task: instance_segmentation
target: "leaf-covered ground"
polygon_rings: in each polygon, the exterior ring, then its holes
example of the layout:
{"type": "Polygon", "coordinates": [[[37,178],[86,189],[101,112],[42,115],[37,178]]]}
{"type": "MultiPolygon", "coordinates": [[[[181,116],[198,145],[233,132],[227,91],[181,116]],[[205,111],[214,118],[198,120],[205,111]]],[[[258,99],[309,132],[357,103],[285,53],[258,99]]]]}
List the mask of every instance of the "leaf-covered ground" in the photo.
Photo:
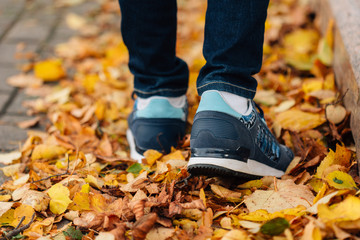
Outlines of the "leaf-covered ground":
{"type": "MultiPolygon", "coordinates": [[[[151,150],[146,152],[142,165],[130,159],[125,133],[127,128],[126,118],[132,108],[132,76],[127,67],[128,56],[114,19],[121,20],[117,1],[101,0],[97,10],[83,16],[69,13],[65,19],[71,28],[78,30],[79,35],[56,47],[53,59],[46,59],[24,66],[24,73],[10,78],[8,83],[25,88],[28,94],[39,96],[37,100],[25,102],[35,119],[21,123],[21,127],[30,127],[39,121],[38,115],[45,114],[49,121],[46,132],[29,131],[29,136],[19,151],[0,155],[0,161],[9,165],[1,169],[10,179],[1,186],[0,219],[2,238],[85,239],[249,239],[360,239],[360,203],[355,150],[349,127],[349,114],[342,106],[342,97],[336,90],[332,68],[332,42],[331,23],[325,36],[321,36],[314,23],[316,18],[303,1],[289,0],[274,0],[270,4],[265,36],[263,69],[256,75],[259,85],[255,100],[264,108],[268,124],[280,141],[291,147],[296,156],[281,180],[269,177],[251,181],[203,177],[187,178],[186,166],[189,155],[189,136],[183,141],[183,145],[167,155],[151,150]]],[[[190,133],[192,120],[199,101],[195,87],[196,76],[204,61],[201,54],[206,1],[192,0],[179,0],[178,54],[188,62],[191,74],[188,94],[190,114],[188,120],[190,133]]]]}

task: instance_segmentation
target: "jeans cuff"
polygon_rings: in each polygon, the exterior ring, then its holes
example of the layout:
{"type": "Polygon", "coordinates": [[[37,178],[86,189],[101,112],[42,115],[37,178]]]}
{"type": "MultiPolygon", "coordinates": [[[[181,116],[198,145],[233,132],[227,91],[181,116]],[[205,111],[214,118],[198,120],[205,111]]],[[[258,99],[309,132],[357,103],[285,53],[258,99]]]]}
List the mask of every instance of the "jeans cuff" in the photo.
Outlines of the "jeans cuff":
{"type": "Polygon", "coordinates": [[[178,97],[182,96],[186,94],[187,88],[175,89],[159,89],[151,91],[142,91],[138,89],[135,88],[133,92],[133,94],[137,95],[139,97],[144,98],[148,98],[153,96],[172,97],[178,97]]]}
{"type": "Polygon", "coordinates": [[[208,90],[212,90],[223,91],[235,94],[249,99],[253,99],[256,93],[256,88],[255,90],[242,87],[231,83],[220,81],[212,81],[197,87],[198,93],[201,96],[203,92],[207,91],[208,90]]]}

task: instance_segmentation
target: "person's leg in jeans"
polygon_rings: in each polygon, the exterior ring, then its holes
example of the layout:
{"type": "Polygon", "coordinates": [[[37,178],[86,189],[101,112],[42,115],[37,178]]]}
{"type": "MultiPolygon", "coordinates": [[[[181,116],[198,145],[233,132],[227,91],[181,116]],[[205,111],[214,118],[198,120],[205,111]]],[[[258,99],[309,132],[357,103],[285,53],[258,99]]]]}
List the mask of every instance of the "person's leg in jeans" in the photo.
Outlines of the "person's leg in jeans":
{"type": "Polygon", "coordinates": [[[121,29],[124,42],[128,49],[129,53],[129,67],[134,76],[134,92],[138,97],[136,100],[133,113],[128,118],[129,127],[128,136],[132,151],[131,156],[136,159],[140,160],[144,151],[148,149],[155,149],[161,151],[169,152],[171,146],[176,147],[178,141],[184,136],[185,130],[185,124],[187,109],[185,94],[187,90],[188,80],[188,68],[185,62],[175,56],[177,20],[177,9],[176,0],[119,0],[122,18],[121,29]]]}
{"type": "Polygon", "coordinates": [[[279,144],[266,126],[261,110],[256,107],[252,100],[256,92],[257,82],[252,76],[260,70],[262,62],[262,50],[264,34],[264,28],[269,0],[208,0],[205,29],[204,56],[207,62],[200,72],[197,83],[198,92],[202,97],[193,125],[190,144],[192,153],[187,170],[193,174],[214,175],[226,175],[244,177],[255,177],[267,175],[273,175],[278,177],[282,176],[293,157],[292,152],[284,146],[279,144]]]}

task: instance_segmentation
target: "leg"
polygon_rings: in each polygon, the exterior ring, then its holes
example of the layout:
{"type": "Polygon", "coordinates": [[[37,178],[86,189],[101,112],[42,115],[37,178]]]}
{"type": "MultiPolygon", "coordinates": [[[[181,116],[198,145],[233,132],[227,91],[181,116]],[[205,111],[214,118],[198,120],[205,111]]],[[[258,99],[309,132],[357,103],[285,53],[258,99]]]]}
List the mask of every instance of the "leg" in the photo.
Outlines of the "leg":
{"type": "Polygon", "coordinates": [[[194,121],[191,134],[191,157],[188,164],[188,171],[193,174],[225,176],[223,175],[251,178],[258,178],[262,176],[269,175],[278,177],[282,176],[293,157],[291,150],[284,146],[279,144],[266,125],[262,111],[252,100],[256,91],[257,81],[251,76],[260,70],[262,59],[262,50],[264,30],[268,0],[208,0],[208,6],[205,30],[204,55],[207,62],[200,72],[197,84],[199,93],[202,97],[194,121]]]}
{"type": "Polygon", "coordinates": [[[124,42],[128,49],[129,53],[129,67],[134,76],[134,92],[138,97],[135,102],[133,111],[128,118],[128,123],[129,127],[127,134],[131,152],[131,158],[141,161],[143,153],[149,149],[154,149],[159,151],[169,153],[172,146],[176,147],[178,143],[184,136],[187,111],[186,93],[188,81],[188,68],[185,62],[175,56],[175,51],[176,39],[177,9],[176,0],[119,0],[122,16],[121,30],[124,42]]]}
{"type": "Polygon", "coordinates": [[[201,70],[197,83],[199,95],[208,90],[216,90],[230,92],[248,98],[253,98],[256,92],[257,82],[252,76],[260,70],[262,62],[262,55],[264,32],[264,26],[267,14],[267,7],[270,0],[224,0],[220,1],[216,0],[208,0],[208,7],[206,16],[205,37],[203,52],[207,63],[201,70]]]}
{"type": "Polygon", "coordinates": [[[176,0],[151,0],[119,0],[121,9],[122,19],[121,27],[123,39],[129,51],[129,67],[134,76],[134,92],[139,96],[145,98],[153,96],[176,97],[186,94],[188,79],[188,68],[185,62],[175,56],[177,12],[176,0]]]}

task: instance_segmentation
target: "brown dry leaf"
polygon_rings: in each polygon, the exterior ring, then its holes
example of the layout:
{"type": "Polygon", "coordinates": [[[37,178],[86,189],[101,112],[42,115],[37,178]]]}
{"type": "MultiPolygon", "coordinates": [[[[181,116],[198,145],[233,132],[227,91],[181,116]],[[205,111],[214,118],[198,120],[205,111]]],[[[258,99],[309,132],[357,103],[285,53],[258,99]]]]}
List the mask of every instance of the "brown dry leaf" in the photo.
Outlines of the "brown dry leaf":
{"type": "Polygon", "coordinates": [[[250,196],[245,198],[245,203],[250,212],[253,212],[260,209],[264,209],[271,213],[277,212],[289,208],[295,208],[300,205],[307,207],[307,208],[311,206],[313,202],[314,196],[308,187],[304,185],[296,185],[293,181],[289,179],[290,180],[280,180],[276,181],[276,189],[272,190],[257,190],[250,196]]]}
{"type": "Polygon", "coordinates": [[[135,223],[132,230],[132,235],[134,239],[135,240],[140,240],[145,239],[146,236],[151,229],[152,229],[156,222],[157,218],[157,214],[155,213],[151,213],[142,217],[137,221],[135,223]]]}
{"type": "Polygon", "coordinates": [[[22,74],[17,74],[19,75],[12,76],[7,79],[7,83],[12,86],[22,88],[26,88],[30,87],[37,88],[42,86],[43,82],[41,79],[36,77],[32,75],[22,74]]]}
{"type": "Polygon", "coordinates": [[[340,123],[345,119],[347,112],[345,108],[343,106],[339,105],[328,105],[325,110],[326,112],[326,119],[335,124],[339,124],[340,123]]]}
{"type": "Polygon", "coordinates": [[[204,226],[200,226],[198,230],[198,234],[192,239],[197,240],[204,240],[210,238],[212,236],[212,232],[213,232],[212,228],[204,226]]]}
{"type": "Polygon", "coordinates": [[[85,228],[91,228],[96,230],[97,229],[101,229],[101,226],[104,220],[104,214],[97,213],[93,211],[86,211],[82,212],[81,216],[73,220],[74,225],[79,226],[85,228]]]}
{"type": "Polygon", "coordinates": [[[32,190],[28,190],[24,195],[22,198],[20,202],[23,204],[29,205],[29,206],[33,207],[34,210],[39,212],[46,211],[46,210],[48,207],[50,200],[49,196],[43,192],[36,191],[32,190]]]}
{"type": "Polygon", "coordinates": [[[210,186],[213,193],[214,193],[219,196],[223,198],[231,198],[238,199],[242,197],[242,193],[233,191],[223,187],[219,185],[213,184],[210,185],[210,186]]]}
{"type": "Polygon", "coordinates": [[[0,153],[0,163],[4,164],[6,165],[11,163],[15,160],[19,159],[21,156],[22,155],[20,151],[15,151],[11,152],[5,153],[0,153]]]}
{"type": "Polygon", "coordinates": [[[246,232],[246,231],[238,229],[235,229],[230,231],[223,236],[222,240],[249,240],[251,239],[246,232]]]}
{"type": "Polygon", "coordinates": [[[175,233],[175,229],[173,228],[157,227],[159,228],[154,228],[150,230],[150,231],[146,236],[146,240],[165,240],[171,238],[175,233]]]}
{"type": "Polygon", "coordinates": [[[31,119],[20,122],[17,123],[17,125],[21,128],[25,129],[26,128],[32,127],[39,123],[39,122],[41,118],[38,116],[36,117],[35,117],[31,119]]]}

